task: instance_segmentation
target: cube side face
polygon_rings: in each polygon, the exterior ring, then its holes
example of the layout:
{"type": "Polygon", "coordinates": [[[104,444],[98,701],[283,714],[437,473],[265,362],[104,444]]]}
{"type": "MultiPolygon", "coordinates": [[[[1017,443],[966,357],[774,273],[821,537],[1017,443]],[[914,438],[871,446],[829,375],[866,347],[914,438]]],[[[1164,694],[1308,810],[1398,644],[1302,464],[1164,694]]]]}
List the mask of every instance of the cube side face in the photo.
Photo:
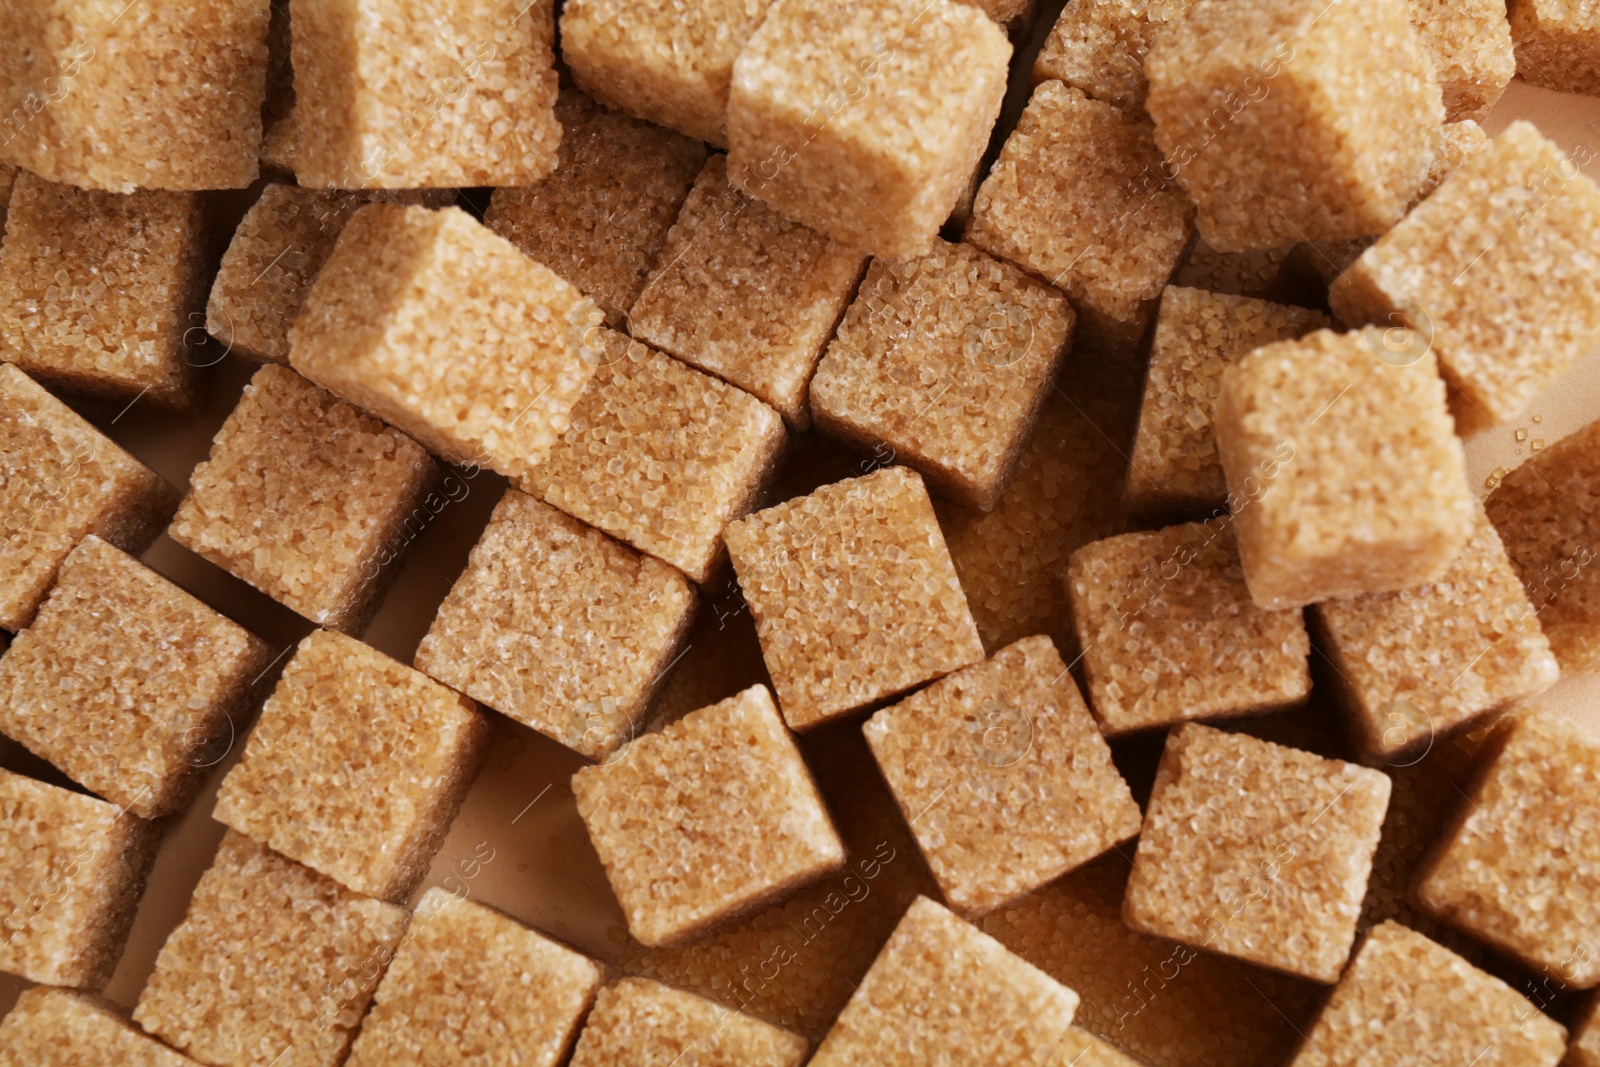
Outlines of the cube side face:
{"type": "Polygon", "coordinates": [[[649,979],[625,978],[601,990],[579,1040],[570,1067],[621,1067],[636,1063],[672,1062],[675,1057],[690,1059],[696,1067],[800,1067],[810,1046],[802,1037],[699,996],[649,979]]]}
{"type": "Polygon", "coordinates": [[[1140,3],[1135,0],[1100,0],[1091,3],[1071,2],[1065,7],[1038,55],[1031,75],[1035,83],[1054,79],[1125,110],[1142,109],[1148,88],[1142,65],[1154,37],[1164,24],[1184,15],[1194,0],[1162,0],[1140,3]]]}
{"type": "Polygon", "coordinates": [[[1481,119],[1488,113],[1516,72],[1511,27],[1507,18],[1507,0],[1470,0],[1454,3],[1443,0],[1413,0],[1413,15],[1424,49],[1435,64],[1447,120],[1481,119]]]}
{"type": "Polygon", "coordinates": [[[1592,997],[1581,1018],[1573,1030],[1564,1067],[1600,1067],[1600,994],[1592,997]]]}
{"type": "Polygon", "coordinates": [[[1510,28],[1513,37],[1517,74],[1530,83],[1562,91],[1592,95],[1600,93],[1600,30],[1582,4],[1573,0],[1512,0],[1508,3],[1510,28]]]}
{"type": "Polygon", "coordinates": [[[194,1061],[144,1035],[111,1003],[99,997],[40,985],[24,993],[0,1026],[0,1067],[43,1067],[104,1062],[108,1049],[115,1054],[114,1062],[127,1067],[195,1067],[194,1061]]]}

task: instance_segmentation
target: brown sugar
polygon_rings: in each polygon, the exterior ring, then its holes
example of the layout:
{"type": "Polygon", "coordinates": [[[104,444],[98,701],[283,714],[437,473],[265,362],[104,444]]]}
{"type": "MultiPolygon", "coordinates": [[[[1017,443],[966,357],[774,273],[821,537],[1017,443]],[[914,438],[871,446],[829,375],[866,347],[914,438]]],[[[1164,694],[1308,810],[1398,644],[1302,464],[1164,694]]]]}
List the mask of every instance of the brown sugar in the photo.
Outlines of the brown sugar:
{"type": "Polygon", "coordinates": [[[1441,88],[1447,122],[1483,118],[1505,90],[1516,70],[1511,27],[1507,20],[1507,0],[1413,0],[1413,18],[1425,51],[1433,61],[1441,88]]]}
{"type": "Polygon", "coordinates": [[[1556,90],[1589,95],[1600,95],[1600,28],[1593,20],[1592,11],[1580,0],[1512,0],[1508,3],[1510,28],[1514,43],[1516,71],[1525,81],[1556,90]]]}
{"type": "Polygon", "coordinates": [[[26,991],[0,1025],[0,1067],[75,1067],[111,1061],[121,1067],[195,1067],[195,1062],[142,1033],[117,1006],[98,996],[42,986],[26,991]]]}
{"type": "Polygon", "coordinates": [[[1143,67],[1152,39],[1166,24],[1184,16],[1194,0],[1069,0],[1040,50],[1031,74],[1035,83],[1055,79],[1092,97],[1131,111],[1142,108],[1148,88],[1143,67]]]}
{"type": "Polygon", "coordinates": [[[696,995],[647,979],[626,978],[600,991],[572,1059],[570,1067],[633,1067],[640,1064],[675,1064],[684,1067],[801,1067],[810,1046],[804,1038],[696,995]]]}

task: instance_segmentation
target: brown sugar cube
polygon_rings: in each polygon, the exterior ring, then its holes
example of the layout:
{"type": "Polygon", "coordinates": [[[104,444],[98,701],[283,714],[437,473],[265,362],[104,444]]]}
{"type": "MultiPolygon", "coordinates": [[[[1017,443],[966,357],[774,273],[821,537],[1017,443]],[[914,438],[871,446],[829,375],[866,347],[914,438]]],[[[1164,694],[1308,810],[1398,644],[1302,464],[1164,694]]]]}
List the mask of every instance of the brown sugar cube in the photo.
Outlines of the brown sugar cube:
{"type": "Polygon", "coordinates": [[[198,195],[166,192],[107,193],[82,190],[19,174],[9,206],[0,264],[0,356],[51,387],[130,404],[138,398],[167,409],[186,409],[197,403],[201,381],[198,364],[190,358],[187,337],[204,290],[204,209],[198,195]]]}
{"type": "Polygon", "coordinates": [[[730,524],[725,534],[735,573],[756,623],[763,653],[788,724],[803,730],[984,659],[984,652],[921,477],[902,467],[888,467],[867,476],[837,483],[730,524]]]}
{"type": "Polygon", "coordinates": [[[1056,1062],[1066,1067],[1145,1067],[1140,1062],[1126,1055],[1115,1047],[1087,1031],[1075,1026],[1070,1028],[1060,1044],[1060,1054],[1056,1062]]]}
{"type": "Polygon", "coordinates": [[[148,1037],[131,1024],[121,1009],[102,997],[48,987],[36,987],[25,992],[0,1025],[0,1067],[82,1067],[90,1064],[111,1063],[121,1067],[196,1067],[194,1061],[148,1037]]]}
{"type": "Polygon", "coordinates": [[[601,990],[577,1045],[570,1067],[633,1067],[640,1064],[677,1064],[683,1067],[800,1067],[810,1046],[804,1038],[691,993],[646,979],[626,978],[601,990]]]}
{"type": "Polygon", "coordinates": [[[1219,252],[1237,252],[1282,246],[1296,241],[1360,237],[1382,232],[1402,217],[1435,154],[1444,111],[1433,62],[1414,26],[1412,0],[1376,0],[1358,5],[1327,5],[1326,0],[1200,0],[1156,37],[1144,63],[1150,86],[1146,102],[1165,161],[1158,172],[1177,181],[1198,207],[1199,233],[1219,252]],[[1385,56],[1382,92],[1360,73],[1373,53],[1385,56]]]}
{"type": "Polygon", "coordinates": [[[1138,346],[1162,291],[1191,240],[1193,210],[1179,190],[1161,175],[1162,161],[1147,122],[1052,80],[1039,85],[978,194],[965,240],[998,257],[1009,260],[1067,293],[1078,315],[1079,340],[1118,353],[1138,346]]]}
{"type": "Polygon", "coordinates": [[[1433,355],[1419,336],[1405,332],[1371,330],[1343,335],[1326,330],[1259,348],[1225,371],[1213,418],[1246,580],[1257,605],[1287,608],[1326,599],[1395,591],[1438,579],[1465,544],[1472,528],[1472,502],[1467,488],[1462,445],[1455,433],[1433,355]]]}
{"type": "Polygon", "coordinates": [[[267,701],[239,762],[223,780],[213,817],[365,895],[398,901],[405,898],[425,872],[478,768],[489,727],[473,702],[344,634],[317,630],[301,642],[267,701]]]}
{"type": "Polygon", "coordinates": [[[1227,489],[1212,424],[1212,410],[1219,392],[1222,371],[1259,346],[1296,338],[1330,324],[1322,313],[1259,300],[1170,285],[1162,293],[1149,360],[1149,368],[1123,501],[1133,511],[1149,515],[1196,515],[1225,506],[1227,489]]]}
{"type": "Polygon", "coordinates": [[[1525,81],[1557,90],[1588,95],[1600,95],[1600,24],[1595,23],[1592,10],[1581,0],[1508,0],[1510,29],[1514,40],[1516,71],[1525,81]]]}
{"type": "Polygon", "coordinates": [[[6,220],[10,200],[14,190],[15,181],[20,172],[17,167],[4,163],[0,163],[0,232],[2,232],[6,220]]]}
{"type": "Polygon", "coordinates": [[[1293,289],[1294,276],[1286,274],[1285,268],[1294,247],[1227,253],[1218,252],[1197,237],[1189,248],[1168,286],[1198,289],[1218,294],[1250,297],[1277,302],[1300,298],[1302,294],[1293,289]]]}
{"type": "Polygon", "coordinates": [[[556,172],[536,185],[495,189],[484,221],[532,258],[550,267],[596,301],[611,326],[619,327],[639,295],[683,203],[707,157],[704,144],[599,105],[581,93],[568,90],[557,99],[556,115],[564,129],[556,172]]]}
{"type": "Polygon", "coordinates": [[[1583,989],[1600,985],[1600,955],[1592,950],[1593,931],[1600,926],[1600,898],[1591,891],[1600,875],[1600,752],[1600,743],[1579,725],[1548,712],[1534,712],[1503,725],[1484,755],[1485,767],[1424,869],[1415,893],[1420,904],[1438,919],[1534,968],[1558,969],[1569,987],[1583,989]]]}
{"type": "Polygon", "coordinates": [[[1002,1062],[1020,1067],[1040,1067],[1060,1063],[1061,1044],[1069,1039],[1079,995],[1005,949],[1000,943],[926,898],[916,899],[812,1059],[812,1067],[900,1067],[927,1063],[931,1051],[950,1067],[975,1067],[1002,1062]]]}
{"type": "Polygon", "coordinates": [[[19,633],[0,661],[0,730],[102,797],[145,819],[186,807],[205,773],[228,747],[245,714],[254,683],[272,656],[266,643],[113,546],[91,535],[65,559],[53,590],[28,628],[19,633]]]}
{"type": "Polygon", "coordinates": [[[1166,24],[1182,17],[1195,0],[1069,0],[1038,54],[1031,74],[1035,84],[1055,79],[1092,97],[1131,111],[1142,109],[1148,88],[1143,64],[1153,38],[1166,24]]]}
{"type": "Polygon", "coordinates": [[[1600,238],[1600,190],[1559,147],[1529,123],[1518,121],[1457,170],[1334,282],[1328,297],[1337,316],[1346,323],[1403,324],[1425,333],[1446,379],[1457,392],[1457,415],[1469,426],[1509,421],[1600,340],[1600,299],[1587,256],[1600,238]]]}
{"type": "Polygon", "coordinates": [[[1600,995],[1594,995],[1589,1001],[1571,1033],[1566,1059],[1562,1061],[1562,1067],[1600,1067],[1600,995]]]}
{"type": "Polygon", "coordinates": [[[17,368],[0,362],[0,628],[16,631],[28,622],[52,583],[62,559],[91,533],[131,553],[142,552],[159,533],[179,501],[180,492],[127,453],[17,368]]]}
{"type": "Polygon", "coordinates": [[[440,472],[420,445],[339,400],[286,368],[269,364],[256,371],[235,409],[215,436],[210,455],[191,475],[190,488],[169,529],[171,538],[319,624],[357,634],[365,627],[406,548],[416,536],[417,525],[439,509],[427,507],[440,472]]]}
{"type": "Polygon", "coordinates": [[[866,258],[797,223],[787,221],[765,205],[742,194],[728,183],[726,157],[716,154],[708,160],[659,254],[657,266],[628,315],[633,336],[750,392],[778,410],[791,425],[804,429],[810,422],[806,391],[814,370],[861,277],[866,258]]]}
{"type": "Polygon", "coordinates": [[[603,330],[589,342],[603,354],[603,365],[572,412],[570,428],[532,478],[531,487],[550,504],[678,568],[696,583],[707,583],[722,554],[722,532],[728,522],[747,513],[757,501],[785,446],[786,434],[780,414],[748,394],[610,330],[603,330]]]}
{"type": "Polygon", "coordinates": [[[1441,90],[1447,120],[1482,119],[1502,94],[1516,71],[1511,29],[1507,19],[1507,0],[1411,0],[1414,21],[1426,54],[1433,60],[1441,90]]]}
{"type": "Polygon", "coordinates": [[[610,762],[580,770],[571,780],[579,811],[635,938],[651,947],[683,942],[726,919],[757,909],[841,867],[845,858],[843,846],[793,740],[764,686],[756,686],[631,742],[610,762]]]}
{"type": "Polygon", "coordinates": [[[1187,723],[1169,734],[1147,812],[1123,906],[1124,921],[1139,930],[1327,984],[1337,981],[1349,955],[1392,785],[1383,773],[1238,734],[1187,723]]]}
{"type": "Polygon", "coordinates": [[[920,472],[936,488],[969,506],[992,510],[1011,477],[1070,338],[1075,315],[1061,293],[970,246],[937,241],[929,255],[899,264],[876,258],[811,381],[811,412],[819,430],[866,450],[883,447],[920,472]]]}
{"type": "Polygon", "coordinates": [[[863,727],[869,744],[950,905],[973,919],[1015,899],[1139,834],[1140,812],[1068,670],[1048,637],[1031,637],[1004,648],[986,663],[962,669],[873,716],[863,727]]]}
{"type": "Polygon", "coordinates": [[[676,660],[693,618],[696,599],[691,585],[673,568],[618,543],[528,495],[510,489],[499,502],[464,571],[441,606],[414,658],[417,668],[592,759],[602,759],[634,736],[666,669],[676,660]]]}
{"type": "Polygon", "coordinates": [[[1565,1044],[1565,1029],[1544,1015],[1508,985],[1474,967],[1458,955],[1398,923],[1386,922],[1372,931],[1336,988],[1291,1067],[1353,1067],[1377,1063],[1441,1067],[1469,1063],[1476,1067],[1553,1067],[1561,1061],[1565,1044]]]}
{"type": "Polygon", "coordinates": [[[247,187],[257,177],[268,58],[269,5],[258,0],[195,0],[189,3],[86,3],[81,0],[37,0],[10,11],[0,49],[0,112],[6,115],[3,159],[52,181],[128,194],[136,189],[200,190],[247,187]]]}
{"type": "Polygon", "coordinates": [[[1309,639],[1301,610],[1270,610],[1255,603],[1239,559],[1233,525],[1226,516],[1208,521],[1116,536],[1079,548],[1071,557],[1066,578],[1092,706],[1108,735],[1166,726],[1187,720],[1231,717],[1284,708],[1301,702],[1310,694],[1309,639]]]}
{"type": "Polygon", "coordinates": [[[147,1031],[203,1063],[282,1067],[335,1067],[340,1064],[378,984],[406,930],[409,915],[403,907],[359,895],[239,833],[229,832],[197,885],[182,923],[168,936],[133,1013],[134,1020],[147,1031]]]}

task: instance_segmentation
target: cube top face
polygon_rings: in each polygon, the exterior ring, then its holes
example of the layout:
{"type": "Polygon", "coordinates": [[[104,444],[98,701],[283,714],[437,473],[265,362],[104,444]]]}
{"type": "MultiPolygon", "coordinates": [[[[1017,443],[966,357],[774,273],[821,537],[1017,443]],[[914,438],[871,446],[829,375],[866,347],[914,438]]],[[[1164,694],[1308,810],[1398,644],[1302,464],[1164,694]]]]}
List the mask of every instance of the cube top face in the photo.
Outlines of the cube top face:
{"type": "Polygon", "coordinates": [[[1123,534],[1087,545],[1072,555],[1066,578],[1093,708],[1105,732],[1111,735],[1166,726],[1183,720],[1227,717],[1283,708],[1305,699],[1312,689],[1309,668],[1310,641],[1300,610],[1275,611],[1255,605],[1239,559],[1233,527],[1226,517],[1154,531],[1123,534]]]}
{"type": "Polygon", "coordinates": [[[1000,943],[926,898],[920,896],[911,906],[812,1059],[813,1067],[843,1067],[861,1064],[901,1067],[928,1063],[931,1051],[947,1064],[975,1067],[983,1063],[1004,1063],[1025,1067],[1055,1065],[1080,1000],[1077,994],[1004,948],[1000,943]]]}
{"type": "Polygon", "coordinates": [[[1518,74],[1531,83],[1567,92],[1590,94],[1600,91],[1600,75],[1594,60],[1600,45],[1590,10],[1579,0],[1516,0],[1508,4],[1510,29],[1513,37],[1518,74]]]}
{"type": "Polygon", "coordinates": [[[872,717],[864,727],[867,740],[947,899],[961,913],[974,918],[1023,895],[1138,834],[1142,817],[1127,785],[1111,762],[1111,753],[1050,638],[1032,636],[1001,650],[989,662],[962,669],[872,717]]]}
{"type": "Polygon", "coordinates": [[[693,616],[696,595],[684,578],[669,566],[639,554],[532,497],[513,490],[506,493],[415,655],[416,667],[589,758],[602,759],[634,736],[662,674],[676,657],[693,616]]]}
{"type": "Polygon", "coordinates": [[[726,156],[713,155],[703,168],[658,258],[659,264],[629,314],[630,329],[639,339],[738,386],[776,408],[790,424],[802,429],[810,422],[805,398],[811,375],[860,278],[866,258],[783,216],[728,185],[726,156]]]}
{"type": "Polygon", "coordinates": [[[347,636],[319,630],[302,641],[265,705],[239,764],[224,778],[213,817],[363,894],[401,900],[424,873],[474,772],[489,729],[473,702],[347,636]]]}
{"type": "Polygon", "coordinates": [[[359,633],[375,608],[391,563],[413,535],[426,492],[439,479],[436,464],[416,442],[360,412],[287,368],[270,364],[259,369],[214,439],[209,458],[191,474],[190,488],[169,529],[172,538],[318,624],[359,633]]]}
{"type": "Polygon", "coordinates": [[[626,1067],[643,1063],[678,1064],[682,1067],[800,1067],[810,1047],[804,1038],[705,998],[647,979],[625,978],[600,990],[571,1062],[571,1067],[626,1067]]]}
{"type": "Polygon", "coordinates": [[[1226,371],[1213,416],[1245,573],[1257,604],[1286,608],[1327,599],[1394,591],[1437,579],[1467,540],[1472,525],[1472,504],[1466,481],[1464,457],[1433,356],[1419,336],[1403,331],[1386,333],[1375,329],[1343,335],[1324,330],[1298,340],[1260,347],[1226,371]]]}
{"type": "Polygon", "coordinates": [[[1446,833],[1416,889],[1419,902],[1439,919],[1537,969],[1554,969],[1572,989],[1600,985],[1600,960],[1589,947],[1600,917],[1600,902],[1580,887],[1593,887],[1600,870],[1600,745],[1575,723],[1541,711],[1501,727],[1491,760],[1451,829],[1446,833]]]}
{"type": "Polygon", "coordinates": [[[230,715],[239,711],[255,678],[271,658],[267,644],[106,542],[90,535],[62,564],[55,587],[28,629],[20,633],[0,661],[0,729],[103,798],[146,818],[177,810],[188,802],[205,769],[216,762],[234,735],[230,715]]]}
{"type": "Polygon", "coordinates": [[[1142,66],[1155,34],[1168,22],[1183,16],[1194,0],[1076,0],[1065,7],[1044,44],[1032,70],[1035,83],[1056,79],[1091,96],[1130,111],[1142,109],[1148,87],[1142,66]]]}
{"type": "Polygon", "coordinates": [[[811,384],[811,410],[820,428],[864,448],[887,447],[957,499],[977,508],[993,508],[1004,488],[1071,336],[1074,315],[1066,299],[1057,291],[969,246],[936,241],[929,256],[899,264],[874,260],[811,384]]]}
{"type": "Polygon", "coordinates": [[[124,195],[81,190],[23,174],[18,177],[8,209],[4,244],[0,246],[0,283],[7,298],[0,305],[0,347],[8,360],[39,379],[60,388],[127,404],[138,398],[162,407],[180,409],[191,407],[199,394],[199,365],[191,361],[185,333],[199,321],[191,316],[201,301],[204,211],[200,198],[192,194],[143,191],[124,195]]]}
{"type": "Polygon", "coordinates": [[[1426,53],[1433,59],[1441,89],[1446,116],[1448,120],[1482,119],[1492,107],[1517,71],[1510,25],[1507,18],[1507,0],[1414,0],[1413,18],[1426,53]]]}
{"type": "Polygon", "coordinates": [[[296,1067],[334,1067],[341,1062],[379,981],[405,933],[409,916],[403,907],[362,897],[238,833],[228,832],[212,864],[197,884],[184,921],[170,934],[132,1016],[141,1027],[198,1060],[207,1064],[275,1062],[296,1067]]]}
{"type": "Polygon", "coordinates": [[[195,1062],[138,1031],[118,1008],[99,997],[40,985],[24,992],[0,1026],[0,1067],[69,1067],[73,1065],[106,1062],[108,1050],[116,1054],[110,1061],[125,1067],[196,1067],[195,1062]]]}
{"type": "Polygon", "coordinates": [[[825,486],[808,496],[757,513],[729,525],[725,535],[735,572],[760,636],[763,653],[788,724],[802,730],[983,659],[984,651],[921,477],[901,467],[888,467],[870,475],[825,486]]]}
{"type": "Polygon", "coordinates": [[[1373,1063],[1482,1064],[1497,1067],[1553,1067],[1563,1061],[1565,1029],[1535,1009],[1523,995],[1428,938],[1397,923],[1387,921],[1373,929],[1330,998],[1291,1067],[1353,1067],[1373,1063]]]}
{"type": "Polygon", "coordinates": [[[725,919],[756,908],[841,866],[845,852],[799,753],[764,687],[756,686],[632,742],[608,763],[580,770],[571,781],[578,807],[635,939],[651,947],[681,942],[725,919]]]}
{"type": "Polygon", "coordinates": [[[1124,919],[1136,929],[1328,984],[1337,980],[1350,953],[1376,845],[1390,795],[1391,781],[1380,772],[1247,737],[1187,723],[1169,735],[1143,828],[1123,907],[1124,919]]]}

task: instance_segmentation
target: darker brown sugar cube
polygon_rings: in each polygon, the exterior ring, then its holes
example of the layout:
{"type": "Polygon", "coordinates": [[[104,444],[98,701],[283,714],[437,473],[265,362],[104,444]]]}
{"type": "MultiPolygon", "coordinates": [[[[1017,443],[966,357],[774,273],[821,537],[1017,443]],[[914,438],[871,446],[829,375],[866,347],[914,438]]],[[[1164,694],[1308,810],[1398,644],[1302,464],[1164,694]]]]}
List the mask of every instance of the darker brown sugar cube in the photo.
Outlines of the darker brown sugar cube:
{"type": "Polygon", "coordinates": [[[1516,63],[1516,73],[1530,83],[1566,92],[1600,96],[1600,26],[1592,19],[1593,12],[1580,0],[1509,0],[1507,5],[1516,63]]]}

